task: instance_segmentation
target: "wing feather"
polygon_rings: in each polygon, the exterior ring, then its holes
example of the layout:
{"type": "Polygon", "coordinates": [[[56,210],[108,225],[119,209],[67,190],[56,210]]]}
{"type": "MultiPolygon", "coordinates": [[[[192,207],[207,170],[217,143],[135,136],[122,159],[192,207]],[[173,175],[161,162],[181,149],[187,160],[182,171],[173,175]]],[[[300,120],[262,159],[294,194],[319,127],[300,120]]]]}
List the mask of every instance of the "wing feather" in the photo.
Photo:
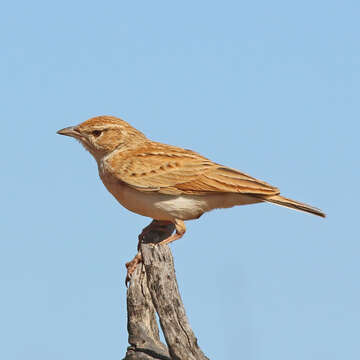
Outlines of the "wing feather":
{"type": "Polygon", "coordinates": [[[151,142],[142,148],[113,153],[106,159],[105,164],[108,171],[119,180],[140,191],[160,192],[166,194],[184,194],[203,195],[211,193],[237,193],[263,195],[274,195],[279,193],[278,189],[237,170],[217,164],[193,151],[158,143],[151,142]]]}

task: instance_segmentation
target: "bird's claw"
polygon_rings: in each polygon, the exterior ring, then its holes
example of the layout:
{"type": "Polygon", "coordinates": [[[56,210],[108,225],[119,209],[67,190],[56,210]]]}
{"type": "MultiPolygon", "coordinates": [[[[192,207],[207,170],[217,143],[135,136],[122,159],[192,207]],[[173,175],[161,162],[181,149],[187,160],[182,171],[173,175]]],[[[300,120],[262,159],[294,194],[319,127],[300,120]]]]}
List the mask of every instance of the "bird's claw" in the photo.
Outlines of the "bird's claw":
{"type": "Polygon", "coordinates": [[[140,252],[139,251],[131,261],[126,263],[125,265],[127,269],[127,274],[125,280],[125,284],[127,288],[128,286],[128,284],[131,279],[132,275],[134,272],[138,264],[142,262],[142,257],[140,252]]]}

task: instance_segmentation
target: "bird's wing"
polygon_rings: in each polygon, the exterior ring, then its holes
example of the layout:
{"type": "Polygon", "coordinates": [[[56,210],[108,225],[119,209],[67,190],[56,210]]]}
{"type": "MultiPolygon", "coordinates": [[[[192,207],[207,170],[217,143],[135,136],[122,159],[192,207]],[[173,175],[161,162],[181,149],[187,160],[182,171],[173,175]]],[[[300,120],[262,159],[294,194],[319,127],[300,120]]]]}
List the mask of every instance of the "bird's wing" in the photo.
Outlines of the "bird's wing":
{"type": "Polygon", "coordinates": [[[250,195],[274,195],[280,193],[279,189],[235,169],[219,165],[205,172],[192,181],[176,185],[178,189],[190,194],[196,194],[200,192],[212,193],[216,192],[229,193],[238,193],[250,195]]]}
{"type": "Polygon", "coordinates": [[[238,193],[260,195],[272,195],[280,193],[278,189],[266,183],[239,171],[217,164],[193,151],[158,143],[153,143],[141,148],[124,152],[116,152],[106,159],[105,166],[108,171],[119,180],[140,191],[147,192],[157,192],[167,194],[184,194],[203,195],[211,193],[238,193]]]}

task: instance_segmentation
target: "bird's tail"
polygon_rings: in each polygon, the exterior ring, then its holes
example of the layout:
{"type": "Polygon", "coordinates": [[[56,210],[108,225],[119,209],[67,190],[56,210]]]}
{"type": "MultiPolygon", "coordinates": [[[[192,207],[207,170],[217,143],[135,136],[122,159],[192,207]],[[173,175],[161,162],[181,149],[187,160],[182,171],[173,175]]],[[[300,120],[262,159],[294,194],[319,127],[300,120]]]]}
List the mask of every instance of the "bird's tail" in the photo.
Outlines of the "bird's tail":
{"type": "Polygon", "coordinates": [[[264,200],[264,201],[273,203],[282,206],[305,212],[311,213],[325,218],[327,216],[321,210],[306,204],[293,200],[284,197],[279,195],[274,195],[262,199],[264,200]]]}

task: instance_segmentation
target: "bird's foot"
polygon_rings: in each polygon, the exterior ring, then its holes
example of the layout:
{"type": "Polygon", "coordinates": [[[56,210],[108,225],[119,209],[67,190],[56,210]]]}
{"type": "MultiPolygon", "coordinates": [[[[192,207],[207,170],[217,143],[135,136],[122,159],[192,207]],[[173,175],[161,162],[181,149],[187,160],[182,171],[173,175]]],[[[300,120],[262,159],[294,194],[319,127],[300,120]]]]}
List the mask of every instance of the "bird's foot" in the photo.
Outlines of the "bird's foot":
{"type": "Polygon", "coordinates": [[[143,240],[146,240],[147,235],[151,232],[165,233],[169,233],[169,225],[173,223],[167,221],[153,220],[150,224],[143,229],[141,233],[138,237],[139,240],[138,245],[138,250],[140,249],[140,245],[143,240]]]}
{"type": "Polygon", "coordinates": [[[138,252],[133,259],[125,264],[125,265],[127,269],[127,273],[125,281],[126,288],[127,287],[129,282],[131,279],[132,275],[134,272],[138,264],[142,262],[142,256],[140,252],[138,252]]]}
{"type": "Polygon", "coordinates": [[[142,262],[142,256],[140,250],[140,246],[143,241],[146,242],[146,238],[150,232],[154,232],[163,233],[163,239],[165,236],[165,239],[159,242],[155,243],[148,242],[154,246],[159,245],[165,245],[170,243],[182,237],[185,232],[186,228],[184,222],[180,220],[176,220],[175,223],[168,221],[153,220],[148,226],[144,228],[138,238],[138,252],[134,258],[130,262],[126,263],[127,273],[125,281],[126,286],[127,286],[138,264],[142,262]],[[174,228],[174,224],[176,232],[172,234],[174,228]]]}
{"type": "Polygon", "coordinates": [[[169,244],[174,241],[180,239],[184,234],[186,230],[185,223],[181,220],[176,219],[174,223],[176,232],[173,234],[169,236],[157,244],[160,245],[165,245],[169,244]]]}

